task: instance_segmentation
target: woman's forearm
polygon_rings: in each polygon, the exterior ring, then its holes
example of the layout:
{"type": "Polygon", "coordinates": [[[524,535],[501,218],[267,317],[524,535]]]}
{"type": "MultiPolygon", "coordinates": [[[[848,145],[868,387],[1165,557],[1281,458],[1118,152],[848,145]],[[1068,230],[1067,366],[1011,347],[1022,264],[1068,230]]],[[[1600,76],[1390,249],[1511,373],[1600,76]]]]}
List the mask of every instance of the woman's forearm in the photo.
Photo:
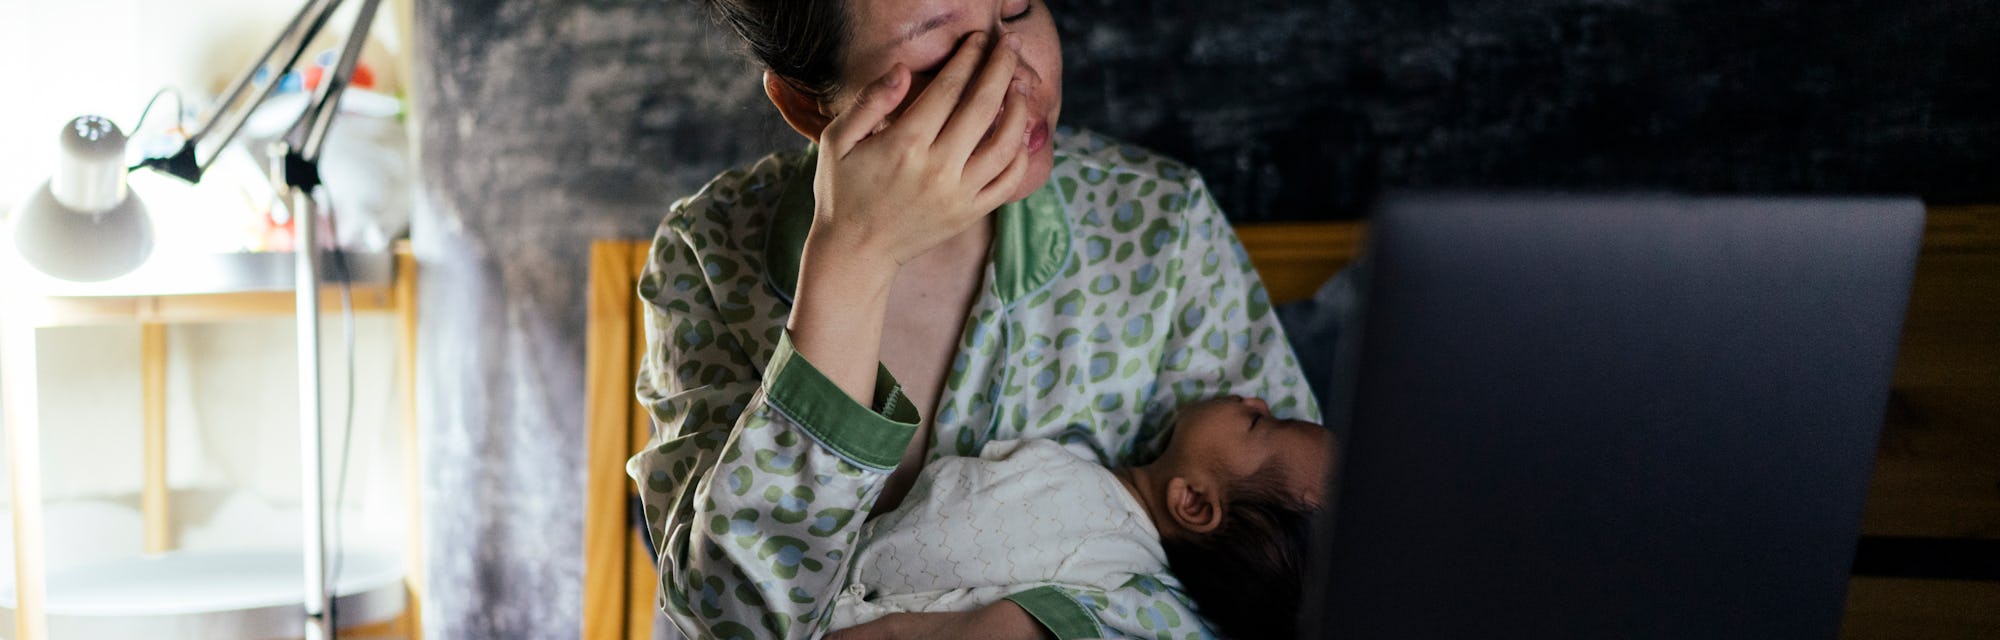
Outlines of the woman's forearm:
{"type": "Polygon", "coordinates": [[[873,250],[858,238],[845,238],[837,229],[823,232],[818,226],[809,235],[803,251],[797,290],[788,324],[794,349],[833,383],[864,406],[872,404],[889,290],[899,266],[882,252],[873,250]]]}
{"type": "Polygon", "coordinates": [[[1055,635],[1018,604],[1009,600],[1002,600],[982,608],[979,612],[981,627],[991,632],[989,637],[1025,640],[1054,640],[1055,635]]]}
{"type": "Polygon", "coordinates": [[[949,638],[959,640],[1054,640],[1055,635],[1018,604],[1008,600],[1002,600],[970,611],[922,613],[893,613],[857,626],[835,630],[826,636],[827,640],[928,640],[934,638],[949,638]]]}
{"type": "MultiPolygon", "coordinates": [[[[685,232],[686,209],[676,209],[653,249],[641,284],[650,332],[637,391],[655,423],[655,436],[628,465],[658,547],[664,610],[684,629],[703,637],[754,634],[758,637],[805,638],[817,634],[819,625],[797,622],[829,607],[841,584],[842,565],[829,559],[850,556],[867,508],[900,449],[878,452],[867,449],[867,432],[912,432],[916,421],[906,412],[893,416],[814,400],[845,393],[808,366],[785,337],[766,334],[766,319],[786,308],[777,296],[750,290],[748,314],[724,314],[718,303],[765,282],[760,274],[739,272],[735,278],[715,279],[709,266],[727,260],[741,264],[753,255],[705,254],[682,238],[709,231],[685,232]],[[770,361],[752,364],[759,352],[772,353],[770,361]]],[[[837,306],[837,297],[807,296],[837,306]]]]}
{"type": "Polygon", "coordinates": [[[918,96],[905,103],[913,84],[910,70],[899,62],[861,90],[857,101],[813,135],[820,146],[815,166],[814,221],[802,255],[798,289],[789,325],[796,350],[838,386],[864,404],[870,404],[890,286],[902,264],[967,229],[1012,197],[1027,173],[1025,85],[1013,79],[1020,60],[1020,36],[979,32],[969,33],[918,96]]]}

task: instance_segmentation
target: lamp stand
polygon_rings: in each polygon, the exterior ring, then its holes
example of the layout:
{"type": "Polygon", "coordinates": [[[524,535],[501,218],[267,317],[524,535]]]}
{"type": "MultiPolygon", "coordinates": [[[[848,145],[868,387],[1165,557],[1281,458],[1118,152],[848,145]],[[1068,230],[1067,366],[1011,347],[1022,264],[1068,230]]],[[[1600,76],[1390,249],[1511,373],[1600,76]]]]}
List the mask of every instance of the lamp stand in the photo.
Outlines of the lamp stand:
{"type": "MultiPolygon", "coordinates": [[[[335,593],[339,576],[328,576],[325,519],[322,393],[320,381],[320,283],[318,220],[319,207],[313,195],[320,182],[317,166],[341,98],[351,78],[381,0],[363,0],[333,70],[324,76],[306,110],[279,142],[274,178],[285,190],[293,225],[299,378],[300,469],[304,502],[302,536],[304,559],[304,639],[329,640],[336,637],[335,593]]],[[[249,115],[294,66],[311,40],[344,0],[309,0],[263,56],[230,86],[216,111],[187,141],[180,152],[152,166],[195,182],[249,115]],[[283,58],[283,63],[241,111],[229,112],[266,63],[283,58]],[[222,142],[206,160],[197,160],[196,145],[220,125],[222,142]],[[282,55],[288,43],[292,45],[288,55],[282,55]]]]}
{"type": "Polygon", "coordinates": [[[323,417],[321,412],[320,355],[320,278],[318,254],[316,206],[309,190],[295,188],[291,192],[295,244],[296,306],[299,373],[300,443],[302,488],[307,506],[303,511],[303,538],[305,594],[304,605],[305,640],[327,640],[335,637],[333,603],[325,570],[327,559],[324,518],[323,417]]]}

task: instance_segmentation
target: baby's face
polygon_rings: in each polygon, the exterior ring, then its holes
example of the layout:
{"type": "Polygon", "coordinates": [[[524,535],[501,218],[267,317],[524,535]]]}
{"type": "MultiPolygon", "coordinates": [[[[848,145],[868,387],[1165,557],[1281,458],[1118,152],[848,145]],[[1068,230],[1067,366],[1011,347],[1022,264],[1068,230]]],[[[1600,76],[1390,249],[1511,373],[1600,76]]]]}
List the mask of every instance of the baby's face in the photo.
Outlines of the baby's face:
{"type": "Polygon", "coordinates": [[[1304,421],[1279,419],[1270,413],[1268,405],[1262,399],[1227,396],[1190,405],[1182,409],[1161,460],[1171,465],[1192,465],[1207,469],[1232,482],[1246,478],[1266,467],[1275,465],[1282,469],[1288,495],[1313,505],[1323,505],[1327,473],[1332,463],[1334,441],[1330,431],[1321,425],[1304,421]]]}

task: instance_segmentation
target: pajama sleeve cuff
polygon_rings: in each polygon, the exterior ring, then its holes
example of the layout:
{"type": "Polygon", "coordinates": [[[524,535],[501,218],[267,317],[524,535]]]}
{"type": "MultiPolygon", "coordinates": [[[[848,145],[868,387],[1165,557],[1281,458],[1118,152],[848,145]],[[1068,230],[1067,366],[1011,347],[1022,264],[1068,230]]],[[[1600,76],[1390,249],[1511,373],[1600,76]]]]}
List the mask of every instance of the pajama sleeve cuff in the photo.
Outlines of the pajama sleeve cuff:
{"type": "Polygon", "coordinates": [[[1051,632],[1059,640],[1070,640],[1082,638],[1099,638],[1105,635],[1094,616],[1075,599],[1059,587],[1051,585],[1039,587],[1011,595],[1006,598],[1021,607],[1051,632]]]}
{"type": "Polygon", "coordinates": [[[886,368],[879,364],[871,406],[864,407],[827,378],[793,348],[789,331],[785,331],[778,342],[767,368],[763,386],[767,402],[791,418],[803,430],[822,445],[855,464],[880,470],[893,469],[899,462],[916,430],[920,419],[914,405],[905,397],[899,384],[886,368]]]}

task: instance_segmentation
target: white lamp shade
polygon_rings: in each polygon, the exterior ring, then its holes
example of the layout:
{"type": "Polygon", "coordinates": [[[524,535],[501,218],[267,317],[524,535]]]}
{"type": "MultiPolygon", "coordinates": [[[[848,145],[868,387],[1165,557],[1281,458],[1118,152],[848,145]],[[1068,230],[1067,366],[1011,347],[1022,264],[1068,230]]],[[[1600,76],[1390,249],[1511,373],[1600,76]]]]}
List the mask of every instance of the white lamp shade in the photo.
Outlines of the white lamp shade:
{"type": "Polygon", "coordinates": [[[151,220],[139,198],[127,197],[111,209],[96,213],[83,213],[64,207],[54,196],[46,181],[16,212],[13,235],[17,249],[28,264],[51,277],[80,282],[92,282],[111,279],[132,272],[150,256],[153,246],[153,230],[151,220]]]}
{"type": "Polygon", "coordinates": [[[123,156],[126,138],[111,121],[92,115],[71,120],[63,129],[56,175],[42,185],[15,211],[12,237],[23,258],[34,268],[59,279],[84,282],[105,280],[129,273],[147,260],[152,252],[154,229],[142,201],[126,189],[123,156]]]}

